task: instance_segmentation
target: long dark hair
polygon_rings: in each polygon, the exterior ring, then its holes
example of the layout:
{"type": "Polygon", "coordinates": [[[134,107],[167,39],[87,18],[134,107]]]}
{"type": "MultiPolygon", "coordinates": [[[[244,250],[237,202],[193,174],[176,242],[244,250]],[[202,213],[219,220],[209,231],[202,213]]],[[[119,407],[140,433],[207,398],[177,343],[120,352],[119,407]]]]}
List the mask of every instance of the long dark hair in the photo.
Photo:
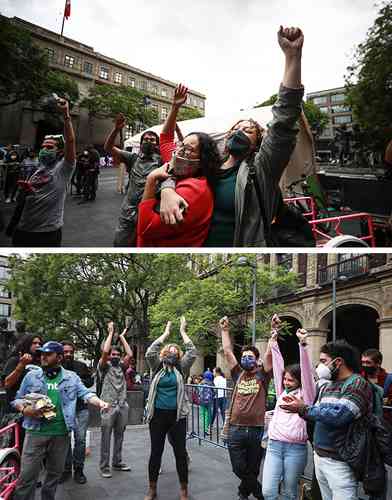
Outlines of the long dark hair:
{"type": "Polygon", "coordinates": [[[206,177],[209,185],[214,189],[219,171],[222,163],[222,161],[216,142],[207,134],[203,132],[192,132],[185,137],[187,137],[194,135],[198,136],[200,156],[201,175],[206,177]]]}
{"type": "Polygon", "coordinates": [[[24,355],[25,354],[30,354],[30,350],[34,339],[38,337],[43,345],[43,340],[41,336],[36,334],[25,334],[16,344],[14,350],[13,350],[11,355],[14,356],[19,356],[20,354],[24,355]]]}

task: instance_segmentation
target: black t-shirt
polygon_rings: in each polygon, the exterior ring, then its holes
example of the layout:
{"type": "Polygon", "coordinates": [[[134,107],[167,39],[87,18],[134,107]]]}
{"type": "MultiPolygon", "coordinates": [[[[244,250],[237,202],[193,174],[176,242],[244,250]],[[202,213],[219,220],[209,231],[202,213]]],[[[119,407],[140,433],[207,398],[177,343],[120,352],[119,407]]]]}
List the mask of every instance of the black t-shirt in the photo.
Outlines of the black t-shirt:
{"type": "MultiPolygon", "coordinates": [[[[11,388],[6,388],[7,411],[14,411],[11,406],[10,403],[15,400],[16,394],[19,389],[24,377],[29,371],[37,365],[27,365],[16,384],[11,388]]],[[[5,366],[2,374],[2,378],[3,382],[16,368],[19,362],[20,356],[12,356],[7,362],[5,366]]]]}
{"type": "MultiPolygon", "coordinates": [[[[83,384],[88,388],[94,384],[94,380],[91,371],[85,363],[75,360],[73,360],[71,364],[67,366],[66,364],[64,367],[66,369],[75,372],[80,378],[83,384]]],[[[87,404],[83,400],[79,399],[77,401],[77,408],[76,406],[77,411],[87,408],[87,404]]]]}

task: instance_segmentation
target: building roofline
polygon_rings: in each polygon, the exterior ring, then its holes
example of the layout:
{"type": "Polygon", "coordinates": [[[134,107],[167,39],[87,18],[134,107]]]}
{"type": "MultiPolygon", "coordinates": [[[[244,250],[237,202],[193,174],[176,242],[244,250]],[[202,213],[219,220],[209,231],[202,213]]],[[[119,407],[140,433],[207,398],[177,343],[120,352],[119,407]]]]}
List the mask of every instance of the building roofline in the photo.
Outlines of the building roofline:
{"type": "Polygon", "coordinates": [[[344,87],[339,87],[335,88],[328,89],[307,93],[306,96],[308,97],[312,96],[316,96],[326,94],[328,94],[332,92],[341,91],[346,91],[346,88],[344,87]]]}
{"type": "MultiPolygon", "coordinates": [[[[57,33],[45,28],[15,16],[12,19],[2,15],[1,16],[16,24],[23,26],[42,38],[51,40],[52,42],[56,42],[62,45],[65,45],[72,49],[88,55],[117,66],[146,78],[152,80],[165,84],[171,87],[176,87],[177,83],[162,78],[158,76],[135,67],[95,51],[93,47],[64,36],[62,37],[57,33]],[[38,28],[40,32],[36,32],[38,28]]],[[[189,89],[190,94],[206,100],[206,95],[200,92],[189,89]]]]}

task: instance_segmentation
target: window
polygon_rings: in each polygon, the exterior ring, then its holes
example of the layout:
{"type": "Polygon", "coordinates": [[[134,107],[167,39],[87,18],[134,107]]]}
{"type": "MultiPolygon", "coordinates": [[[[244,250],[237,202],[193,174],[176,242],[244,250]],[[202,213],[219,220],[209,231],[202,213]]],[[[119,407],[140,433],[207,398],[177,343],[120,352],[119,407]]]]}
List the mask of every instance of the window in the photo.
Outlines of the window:
{"type": "Polygon", "coordinates": [[[69,68],[73,68],[75,63],[75,58],[73,56],[65,55],[64,63],[64,67],[65,66],[69,68]]]}
{"type": "Polygon", "coordinates": [[[158,105],[153,103],[152,105],[151,103],[151,106],[152,110],[158,113],[158,105]]]}
{"type": "Polygon", "coordinates": [[[114,77],[114,82],[118,84],[121,84],[122,83],[122,79],[123,75],[121,73],[117,72],[115,72],[114,77]]]}
{"type": "Polygon", "coordinates": [[[278,265],[281,266],[288,271],[291,271],[292,269],[293,258],[293,254],[276,254],[277,262],[278,265]]]}
{"type": "Polygon", "coordinates": [[[313,102],[316,106],[317,105],[327,104],[328,100],[326,96],[322,96],[324,97],[317,97],[313,98],[313,102]]]}
{"type": "Polygon", "coordinates": [[[53,48],[46,48],[46,50],[48,57],[49,62],[53,62],[55,59],[55,52],[53,48]]]}
{"type": "Polygon", "coordinates": [[[158,95],[158,86],[154,84],[152,84],[150,85],[151,93],[153,94],[158,95]]]}
{"type": "Polygon", "coordinates": [[[93,64],[89,62],[84,62],[84,72],[89,74],[93,74],[93,64]]]}
{"type": "Polygon", "coordinates": [[[166,97],[168,96],[167,89],[163,88],[161,90],[161,95],[162,97],[166,97]]]}
{"type": "Polygon", "coordinates": [[[336,118],[335,116],[333,120],[335,124],[344,124],[351,123],[352,121],[352,117],[350,116],[337,116],[336,118]]]}
{"type": "Polygon", "coordinates": [[[0,267],[0,279],[8,279],[9,277],[9,268],[7,267],[0,267]]]}
{"type": "Polygon", "coordinates": [[[109,69],[106,67],[101,65],[99,73],[99,77],[102,79],[107,80],[109,79],[109,69]]]}
{"type": "Polygon", "coordinates": [[[168,112],[167,108],[166,107],[162,107],[161,112],[161,119],[164,120],[167,118],[168,112]]]}
{"type": "Polygon", "coordinates": [[[142,91],[143,90],[147,91],[147,81],[143,80],[142,79],[139,83],[139,87],[142,91]]]}
{"type": "Polygon", "coordinates": [[[331,96],[331,102],[333,103],[344,102],[345,98],[345,94],[336,94],[331,96]]]}
{"type": "Polygon", "coordinates": [[[330,112],[329,111],[329,109],[326,105],[325,107],[319,107],[320,111],[326,113],[330,112]]]}
{"type": "Polygon", "coordinates": [[[0,304],[0,317],[10,317],[11,315],[11,306],[8,304],[0,304]]]}
{"type": "Polygon", "coordinates": [[[320,138],[332,138],[333,136],[333,132],[332,128],[325,128],[320,136],[320,138]]]}
{"type": "Polygon", "coordinates": [[[11,298],[11,294],[9,290],[7,290],[5,286],[1,285],[0,286],[0,298],[4,298],[9,299],[11,298]]]}
{"type": "Polygon", "coordinates": [[[134,77],[128,76],[128,85],[133,88],[135,88],[135,81],[134,77]]]}
{"type": "Polygon", "coordinates": [[[307,276],[307,254],[298,254],[298,281],[301,286],[306,286],[307,276]]]}
{"type": "Polygon", "coordinates": [[[334,113],[339,113],[352,111],[351,110],[349,106],[341,105],[334,105],[336,106],[332,106],[331,111],[334,113]]]}

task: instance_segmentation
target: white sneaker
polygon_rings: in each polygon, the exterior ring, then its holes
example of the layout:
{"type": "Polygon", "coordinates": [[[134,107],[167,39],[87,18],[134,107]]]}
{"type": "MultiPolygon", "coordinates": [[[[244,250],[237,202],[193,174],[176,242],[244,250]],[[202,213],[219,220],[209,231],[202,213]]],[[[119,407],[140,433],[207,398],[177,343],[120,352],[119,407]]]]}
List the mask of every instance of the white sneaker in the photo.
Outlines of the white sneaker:
{"type": "Polygon", "coordinates": [[[11,204],[11,199],[9,196],[5,201],[5,203],[9,204],[10,202],[11,204]]]}

